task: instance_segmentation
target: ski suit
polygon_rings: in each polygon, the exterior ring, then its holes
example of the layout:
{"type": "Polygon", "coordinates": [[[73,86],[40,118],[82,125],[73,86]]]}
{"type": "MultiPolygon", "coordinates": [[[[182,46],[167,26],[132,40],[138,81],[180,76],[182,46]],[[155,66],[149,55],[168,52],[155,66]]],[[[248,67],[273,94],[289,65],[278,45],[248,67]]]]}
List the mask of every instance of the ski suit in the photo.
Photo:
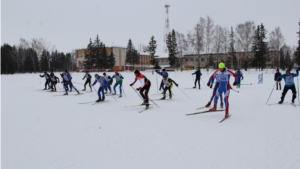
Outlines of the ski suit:
{"type": "Polygon", "coordinates": [[[115,95],[116,93],[116,87],[119,85],[120,96],[122,96],[122,82],[124,78],[123,77],[120,73],[119,75],[114,75],[113,74],[112,79],[115,78],[116,79],[116,83],[115,83],[113,88],[114,92],[115,95]]]}
{"type": "Polygon", "coordinates": [[[238,88],[239,88],[241,84],[241,80],[245,79],[244,78],[242,72],[238,69],[235,74],[236,74],[236,83],[238,88]]]}
{"type": "MultiPolygon", "coordinates": [[[[158,75],[159,73],[159,75],[168,77],[168,72],[164,71],[160,72],[157,70],[156,71],[158,75]]],[[[160,86],[159,90],[163,89],[164,91],[164,85],[162,80],[160,86]]]]}
{"type": "Polygon", "coordinates": [[[194,88],[196,88],[196,84],[198,81],[198,86],[200,90],[200,78],[202,77],[199,77],[203,75],[202,74],[200,70],[198,70],[193,73],[192,74],[192,75],[196,74],[196,76],[194,84],[194,88]]]}
{"type": "Polygon", "coordinates": [[[50,88],[49,84],[50,82],[50,78],[49,74],[45,73],[43,74],[45,75],[40,75],[40,77],[45,77],[46,82],[45,80],[45,86],[44,90],[46,90],[47,89],[47,85],[48,85],[48,89],[51,89],[50,88]]]}
{"type": "Polygon", "coordinates": [[[286,94],[289,89],[291,89],[293,94],[292,97],[292,101],[293,103],[296,97],[296,91],[297,93],[294,82],[294,77],[297,77],[299,74],[298,70],[296,73],[290,73],[290,75],[288,75],[284,74],[278,77],[279,78],[280,78],[284,79],[285,83],[285,85],[282,93],[281,100],[283,103],[286,94]]]}
{"type": "Polygon", "coordinates": [[[104,94],[104,90],[108,85],[108,83],[106,79],[104,78],[106,77],[100,76],[97,78],[96,78],[93,84],[93,87],[98,81],[100,84],[98,91],[98,96],[101,101],[101,92],[103,97],[103,101],[105,97],[104,94]]]}
{"type": "Polygon", "coordinates": [[[144,104],[148,104],[149,102],[148,93],[150,89],[151,85],[150,79],[149,81],[145,76],[140,73],[136,75],[134,82],[129,85],[131,86],[138,80],[140,81],[141,85],[140,87],[135,90],[138,90],[140,94],[144,100],[144,104]],[[145,93],[142,92],[146,91],[145,92],[145,93]]]}
{"type": "Polygon", "coordinates": [[[82,80],[84,80],[86,78],[85,84],[84,85],[84,89],[86,89],[86,85],[89,84],[90,89],[92,90],[91,84],[91,80],[92,76],[88,73],[86,73],[82,80]]]}
{"type": "Polygon", "coordinates": [[[163,82],[165,87],[163,91],[163,100],[166,96],[166,92],[168,89],[169,93],[169,97],[171,100],[172,96],[172,93],[171,88],[172,90],[173,82],[177,87],[178,85],[175,81],[170,78],[169,78],[164,79],[163,77],[163,82]]]}

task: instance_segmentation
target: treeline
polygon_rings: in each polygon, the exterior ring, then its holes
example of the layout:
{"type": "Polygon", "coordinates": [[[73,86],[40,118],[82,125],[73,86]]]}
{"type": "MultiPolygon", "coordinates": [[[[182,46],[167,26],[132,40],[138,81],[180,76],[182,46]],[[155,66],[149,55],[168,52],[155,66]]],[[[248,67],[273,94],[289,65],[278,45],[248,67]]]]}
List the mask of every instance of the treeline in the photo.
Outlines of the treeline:
{"type": "Polygon", "coordinates": [[[3,44],[1,47],[1,74],[27,73],[31,73],[47,71],[53,70],[56,71],[61,71],[67,69],[70,71],[76,70],[75,52],[71,53],[67,53],[59,52],[54,49],[50,51],[48,50],[49,46],[43,39],[33,39],[31,43],[23,39],[20,39],[20,44],[17,46],[14,45],[12,46],[8,44],[3,44]]]}

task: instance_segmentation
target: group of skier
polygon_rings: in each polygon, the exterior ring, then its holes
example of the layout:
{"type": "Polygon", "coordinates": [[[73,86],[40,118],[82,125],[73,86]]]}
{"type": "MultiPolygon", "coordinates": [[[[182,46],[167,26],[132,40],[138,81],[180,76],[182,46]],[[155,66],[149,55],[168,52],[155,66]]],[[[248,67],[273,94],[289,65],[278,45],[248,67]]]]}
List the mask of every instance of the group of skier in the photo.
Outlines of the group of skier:
{"type": "MultiPolygon", "coordinates": [[[[220,97],[220,107],[223,108],[225,103],[225,118],[229,117],[229,101],[230,89],[232,89],[230,82],[230,76],[235,77],[233,85],[238,87],[236,88],[240,88],[241,82],[244,78],[242,73],[239,68],[234,72],[228,70],[222,61],[218,66],[218,67],[210,77],[207,84],[208,87],[212,88],[215,80],[215,85],[212,94],[209,101],[205,106],[205,107],[209,108],[213,100],[213,107],[208,110],[211,111],[216,111],[219,97],[220,97]]],[[[105,101],[105,95],[109,91],[112,95],[116,95],[116,87],[119,86],[120,97],[122,97],[122,85],[124,77],[117,71],[112,77],[106,75],[104,72],[102,77],[98,74],[95,74],[95,81],[91,84],[92,77],[89,73],[89,71],[85,71],[85,74],[82,80],[86,79],[84,85],[84,89],[81,91],[86,91],[86,85],[88,84],[92,93],[93,89],[91,88],[98,82],[100,85],[98,89],[98,99],[96,102],[105,101]],[[116,81],[113,87],[113,94],[110,86],[111,86],[113,82],[114,78],[116,81]]],[[[276,90],[281,90],[281,86],[280,82],[284,78],[285,84],[279,104],[283,103],[286,94],[288,90],[292,90],[292,103],[294,103],[296,96],[296,90],[294,82],[294,77],[297,77],[299,74],[299,66],[296,70],[296,73],[290,73],[290,70],[286,70],[286,73],[282,75],[277,68],[274,79],[276,82],[276,90]]],[[[134,72],[135,77],[134,81],[130,84],[131,88],[138,80],[140,83],[140,87],[136,88],[143,101],[142,105],[145,105],[147,109],[149,106],[149,99],[148,95],[151,85],[151,81],[137,69],[134,72]]],[[[169,78],[168,72],[163,68],[161,72],[156,70],[157,74],[161,75],[162,79],[159,90],[163,90],[162,94],[163,94],[162,100],[166,99],[166,92],[169,91],[169,99],[173,98],[172,97],[172,88],[174,83],[178,88],[178,84],[173,79],[169,78]]],[[[40,77],[45,77],[46,81],[44,90],[49,89],[56,92],[56,84],[60,83],[59,78],[55,76],[52,69],[50,75],[46,72],[44,72],[44,75],[40,75],[40,77]]],[[[62,79],[61,83],[64,83],[64,88],[66,93],[63,95],[68,95],[68,91],[73,89],[79,94],[80,94],[78,90],[74,87],[71,81],[72,79],[71,75],[66,69],[61,75],[62,79]]],[[[198,87],[200,90],[200,79],[202,74],[199,68],[191,75],[196,75],[193,88],[196,88],[196,84],[198,83],[198,87]]]]}

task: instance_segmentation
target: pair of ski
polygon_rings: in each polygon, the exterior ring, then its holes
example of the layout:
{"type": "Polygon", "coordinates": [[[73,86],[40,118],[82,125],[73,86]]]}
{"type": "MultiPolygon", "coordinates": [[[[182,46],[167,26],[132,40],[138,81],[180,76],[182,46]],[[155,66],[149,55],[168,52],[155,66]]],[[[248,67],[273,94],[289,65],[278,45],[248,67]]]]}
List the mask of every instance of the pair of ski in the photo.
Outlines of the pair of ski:
{"type": "Polygon", "coordinates": [[[90,105],[94,105],[106,102],[110,101],[109,100],[106,100],[102,101],[98,101],[100,102],[93,101],[87,102],[77,103],[80,104],[86,104],[93,103],[90,105]]]}
{"type": "MultiPolygon", "coordinates": [[[[144,104],[136,104],[138,105],[126,106],[125,105],[126,108],[131,107],[143,106],[147,106],[144,104]]],[[[137,112],[141,113],[149,109],[151,107],[146,107],[142,110],[141,110],[137,112]]],[[[150,103],[149,105],[151,105],[150,103]]]]}
{"type": "Polygon", "coordinates": [[[64,95],[66,94],[60,95],[53,95],[56,96],[65,96],[72,95],[76,96],[84,94],[85,93],[81,93],[77,94],[72,94],[64,95]]]}
{"type": "MultiPolygon", "coordinates": [[[[186,114],[187,116],[201,114],[215,112],[222,111],[226,111],[224,110],[213,110],[215,111],[205,110],[207,111],[202,111],[189,114],[186,114]]],[[[229,117],[225,117],[218,123],[220,123],[229,118],[231,115],[227,116],[229,117]]],[[[205,107],[205,106],[203,107],[197,108],[196,110],[202,109],[207,107],[205,107]]]]}
{"type": "MultiPolygon", "coordinates": [[[[281,103],[274,103],[268,104],[268,106],[275,105],[279,104],[277,105],[287,104],[289,102],[284,102],[280,104],[281,103]]],[[[295,107],[296,107],[298,106],[294,103],[291,103],[289,104],[295,107]]]]}

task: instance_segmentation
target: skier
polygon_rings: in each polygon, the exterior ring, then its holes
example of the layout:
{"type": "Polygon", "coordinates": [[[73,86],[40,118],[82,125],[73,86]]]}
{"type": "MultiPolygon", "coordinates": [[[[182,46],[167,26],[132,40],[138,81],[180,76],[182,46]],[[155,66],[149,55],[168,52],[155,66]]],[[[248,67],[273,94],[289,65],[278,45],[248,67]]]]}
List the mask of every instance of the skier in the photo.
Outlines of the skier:
{"type": "Polygon", "coordinates": [[[161,100],[165,100],[166,98],[166,92],[168,89],[169,93],[169,97],[171,100],[172,96],[172,93],[171,88],[172,90],[173,82],[178,88],[178,85],[175,81],[170,78],[169,78],[165,75],[163,75],[163,82],[165,87],[163,93],[163,98],[162,96],[161,100]]]}
{"type": "Polygon", "coordinates": [[[114,93],[111,95],[116,95],[116,88],[119,84],[119,89],[120,93],[119,97],[122,97],[122,83],[123,79],[124,79],[122,75],[117,72],[114,73],[116,74],[112,76],[112,80],[114,77],[116,79],[116,83],[114,85],[113,90],[114,88],[114,93]]]}
{"type": "MultiPolygon", "coordinates": [[[[107,92],[107,87],[110,91],[111,94],[111,89],[110,85],[106,85],[108,86],[104,89],[105,91],[105,95],[107,92]]],[[[106,80],[108,83],[108,78],[105,72],[104,71],[103,76],[106,80]]]]}
{"type": "Polygon", "coordinates": [[[88,83],[92,93],[91,81],[92,77],[91,75],[90,75],[88,70],[84,71],[86,72],[85,75],[82,80],[84,80],[86,78],[85,84],[84,85],[84,89],[81,91],[85,91],[86,90],[86,86],[88,83]]]}
{"type": "Polygon", "coordinates": [[[195,70],[194,74],[193,72],[192,75],[196,74],[196,78],[194,83],[195,83],[194,87],[192,88],[196,88],[196,84],[198,81],[198,86],[200,90],[200,78],[202,77],[199,77],[203,75],[202,74],[200,70],[200,68],[198,68],[196,72],[195,70]]]}
{"type": "Polygon", "coordinates": [[[56,84],[59,83],[60,83],[59,78],[58,77],[54,75],[54,73],[50,75],[51,87],[51,91],[56,92],[56,84]]]}
{"type": "MultiPolygon", "coordinates": [[[[157,73],[162,76],[164,75],[168,77],[168,72],[164,69],[163,68],[161,73],[159,70],[156,70],[157,73]]],[[[159,90],[163,89],[164,91],[164,86],[163,81],[162,79],[159,90]]]]}
{"type": "MultiPolygon", "coordinates": [[[[214,99],[214,106],[208,111],[215,111],[217,107],[217,103],[219,96],[223,93],[224,93],[225,111],[225,118],[229,117],[229,96],[231,87],[229,83],[229,76],[237,77],[236,76],[236,74],[231,71],[226,69],[225,66],[226,65],[222,62],[218,64],[219,70],[216,70],[213,74],[213,75],[220,84],[216,91],[216,93],[214,99]]],[[[234,87],[236,84],[236,78],[233,84],[234,87]]]]}
{"type": "Polygon", "coordinates": [[[237,68],[237,71],[235,72],[236,76],[236,80],[237,88],[240,88],[241,82],[241,80],[245,79],[244,78],[242,72],[241,73],[240,68],[237,68]]]}
{"type": "Polygon", "coordinates": [[[67,85],[71,86],[70,87],[70,93],[72,90],[73,87],[77,93],[80,94],[78,90],[73,86],[72,81],[71,83],[72,78],[70,74],[66,69],[63,74],[64,82],[64,86],[66,93],[63,95],[68,95],[68,90],[66,89],[68,89],[67,85]]]}
{"type": "Polygon", "coordinates": [[[151,83],[149,79],[148,79],[143,75],[138,71],[140,70],[135,70],[134,73],[136,77],[135,78],[134,82],[129,85],[132,86],[133,86],[137,80],[139,80],[141,84],[141,86],[135,90],[138,90],[144,101],[143,101],[142,105],[146,105],[146,108],[150,107],[149,106],[149,102],[148,93],[150,89],[151,85],[151,83]],[[145,92],[145,93],[142,92],[146,91],[145,92]]]}
{"type": "Polygon", "coordinates": [[[278,90],[278,86],[279,86],[279,90],[281,90],[281,82],[282,78],[278,78],[281,76],[280,70],[279,72],[279,69],[276,69],[276,72],[274,76],[274,81],[276,81],[276,90],[278,90]]]}
{"type": "Polygon", "coordinates": [[[66,85],[67,91],[69,90],[68,85],[64,79],[64,73],[61,73],[60,75],[62,79],[61,82],[62,83],[63,83],[64,89],[66,85]]]}
{"type": "MultiPolygon", "coordinates": [[[[220,85],[220,82],[216,80],[216,83],[213,90],[213,93],[210,100],[205,106],[205,107],[209,107],[210,106],[212,101],[214,98],[216,94],[216,92],[220,85]]],[[[211,89],[214,82],[215,78],[213,75],[209,78],[208,84],[207,82],[207,87],[208,85],[211,89]]],[[[223,98],[221,93],[220,98],[220,102],[221,100],[220,107],[223,108],[223,98]]]]}
{"type": "Polygon", "coordinates": [[[50,85],[49,84],[50,80],[49,77],[50,77],[48,73],[45,71],[43,75],[40,75],[40,77],[45,77],[45,81],[46,79],[45,84],[45,88],[42,90],[47,90],[47,86],[48,84],[48,89],[50,89],[50,85]]]}
{"type": "Polygon", "coordinates": [[[279,78],[280,78],[284,79],[285,83],[285,85],[282,93],[281,100],[277,103],[281,104],[283,103],[285,96],[288,90],[291,89],[293,94],[292,97],[292,102],[293,104],[296,97],[296,90],[294,82],[294,77],[297,77],[299,74],[299,68],[297,68],[296,71],[296,73],[290,73],[290,69],[286,70],[286,73],[278,77],[279,78]]]}
{"type": "Polygon", "coordinates": [[[95,101],[97,102],[104,101],[105,99],[104,90],[108,85],[108,84],[107,80],[102,76],[97,75],[99,74],[95,74],[95,80],[93,84],[93,87],[98,81],[100,84],[100,86],[98,90],[98,100],[95,101]],[[101,98],[101,94],[102,92],[102,96],[101,98]]]}

